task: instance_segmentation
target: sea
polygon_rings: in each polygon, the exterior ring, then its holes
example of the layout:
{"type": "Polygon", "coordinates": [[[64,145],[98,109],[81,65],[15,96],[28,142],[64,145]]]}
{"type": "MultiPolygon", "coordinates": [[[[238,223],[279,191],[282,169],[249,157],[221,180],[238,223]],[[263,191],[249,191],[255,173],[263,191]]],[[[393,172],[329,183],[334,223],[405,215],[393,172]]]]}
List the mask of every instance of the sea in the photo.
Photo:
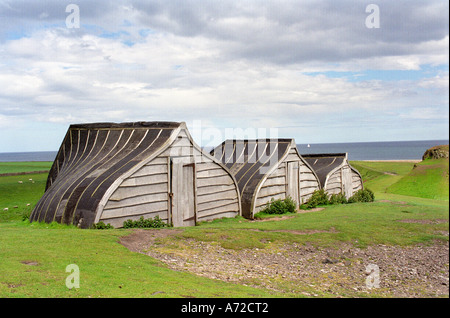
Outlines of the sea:
{"type": "MultiPolygon", "coordinates": [[[[429,148],[439,145],[449,144],[449,140],[423,140],[419,141],[399,141],[377,142],[334,143],[326,143],[296,144],[300,154],[335,153],[348,153],[349,160],[421,160],[424,153],[429,148]]],[[[41,161],[54,161],[58,151],[42,151],[40,152],[22,152],[0,153],[0,162],[41,161]]]]}

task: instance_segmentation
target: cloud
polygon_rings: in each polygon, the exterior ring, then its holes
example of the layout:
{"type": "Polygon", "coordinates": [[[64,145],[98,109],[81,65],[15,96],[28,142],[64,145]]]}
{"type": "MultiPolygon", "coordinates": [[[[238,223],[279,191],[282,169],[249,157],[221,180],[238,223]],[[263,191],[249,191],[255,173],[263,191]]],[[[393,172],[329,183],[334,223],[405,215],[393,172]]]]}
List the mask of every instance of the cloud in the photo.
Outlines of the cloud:
{"type": "Polygon", "coordinates": [[[366,16],[365,3],[350,1],[263,1],[229,2],[218,7],[216,1],[204,1],[201,5],[196,1],[172,1],[168,4],[164,1],[132,1],[133,7],[137,12],[138,21],[149,27],[185,37],[204,37],[222,42],[222,53],[230,58],[245,58],[280,64],[291,64],[311,62],[343,62],[355,59],[362,59],[409,55],[426,50],[423,42],[438,41],[448,35],[448,3],[440,1],[429,2],[419,1],[379,1],[381,25],[380,29],[368,29],[365,25],[366,16]]]}
{"type": "MultiPolygon", "coordinates": [[[[58,125],[65,132],[64,126],[76,122],[150,120],[201,121],[211,129],[276,127],[283,136],[302,137],[308,135],[308,141],[336,141],[340,138],[368,137],[364,125],[376,131],[377,124],[384,131],[377,136],[390,135],[386,123],[399,126],[391,121],[392,116],[400,121],[420,120],[419,111],[426,108],[429,114],[421,118],[435,121],[443,132],[448,131],[436,115],[448,106],[448,3],[440,1],[379,1],[381,29],[366,29],[365,24],[365,4],[352,1],[181,1],[79,1],[81,26],[78,30],[65,28],[66,1],[22,1],[0,1],[0,56],[0,122],[34,123],[35,127],[58,125]],[[367,70],[382,70],[384,75],[397,70],[416,70],[420,76],[410,79],[367,78],[367,70]],[[331,76],[330,71],[346,73],[331,76]]],[[[14,130],[0,128],[1,134],[14,138],[14,130]]],[[[38,141],[43,138],[43,131],[30,136],[38,141]]],[[[12,145],[3,146],[0,140],[0,151],[12,145]]]]}

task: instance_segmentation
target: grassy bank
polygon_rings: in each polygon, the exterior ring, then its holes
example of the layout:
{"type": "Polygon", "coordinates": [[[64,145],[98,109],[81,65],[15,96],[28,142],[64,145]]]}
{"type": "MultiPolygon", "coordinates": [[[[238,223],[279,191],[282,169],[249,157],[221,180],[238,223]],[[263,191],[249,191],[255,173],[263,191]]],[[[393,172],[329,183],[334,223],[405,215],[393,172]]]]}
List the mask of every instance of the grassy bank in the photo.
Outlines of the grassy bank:
{"type": "MultiPolygon", "coordinates": [[[[282,293],[262,288],[255,288],[197,276],[190,273],[170,270],[166,265],[148,256],[130,251],[117,242],[132,231],[123,229],[105,230],[84,230],[57,224],[30,223],[22,220],[22,214],[30,211],[43,193],[47,174],[36,175],[0,177],[0,269],[0,297],[252,297],[297,297],[302,295],[288,292],[282,293]],[[64,285],[67,274],[65,269],[68,264],[77,264],[80,269],[80,288],[70,290],[64,285]]],[[[240,250],[264,249],[279,243],[310,244],[319,247],[331,247],[340,242],[363,248],[379,244],[404,246],[448,240],[448,201],[417,197],[415,193],[393,193],[392,186],[412,172],[413,163],[361,162],[351,162],[362,173],[366,186],[375,192],[376,201],[372,203],[358,203],[332,206],[320,211],[292,214],[287,219],[268,221],[249,221],[240,217],[203,223],[196,227],[187,228],[177,234],[156,240],[156,244],[163,244],[174,250],[183,248],[183,240],[192,240],[219,245],[227,249],[240,250]]],[[[434,182],[432,177],[426,182],[434,182]]]]}
{"type": "Polygon", "coordinates": [[[448,159],[427,159],[414,166],[414,168],[406,175],[398,181],[387,188],[387,192],[395,194],[399,194],[439,200],[449,200],[449,163],[448,159]]]}
{"type": "Polygon", "coordinates": [[[38,171],[45,171],[45,170],[49,171],[51,167],[52,163],[53,162],[39,162],[35,161],[37,162],[0,162],[0,175],[5,174],[20,173],[38,171]]]}

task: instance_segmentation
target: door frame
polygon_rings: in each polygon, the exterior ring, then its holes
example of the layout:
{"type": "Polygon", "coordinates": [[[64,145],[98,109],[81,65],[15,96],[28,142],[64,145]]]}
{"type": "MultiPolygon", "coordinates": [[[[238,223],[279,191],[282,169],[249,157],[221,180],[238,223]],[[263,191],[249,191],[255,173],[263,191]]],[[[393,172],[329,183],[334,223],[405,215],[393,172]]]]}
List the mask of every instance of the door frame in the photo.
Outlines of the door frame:
{"type": "Polygon", "coordinates": [[[301,196],[300,189],[300,161],[286,161],[286,197],[290,194],[289,191],[290,179],[289,168],[290,164],[293,165],[291,164],[297,163],[296,168],[295,166],[291,169],[297,170],[296,177],[297,175],[297,183],[296,188],[297,194],[297,198],[290,197],[298,204],[296,205],[300,206],[301,202],[300,201],[301,196]]]}
{"type": "Polygon", "coordinates": [[[179,156],[181,157],[170,157],[170,172],[169,176],[170,191],[169,195],[170,201],[170,216],[171,222],[174,227],[179,227],[186,226],[197,225],[198,222],[197,217],[197,185],[196,178],[197,174],[195,160],[193,157],[179,156]],[[191,166],[193,174],[192,176],[193,196],[193,216],[185,220],[183,215],[181,218],[181,222],[178,222],[179,219],[174,217],[178,217],[178,205],[179,195],[178,191],[180,191],[179,187],[183,184],[183,168],[187,166],[191,166]],[[190,221],[194,221],[193,224],[184,224],[190,221]]]}

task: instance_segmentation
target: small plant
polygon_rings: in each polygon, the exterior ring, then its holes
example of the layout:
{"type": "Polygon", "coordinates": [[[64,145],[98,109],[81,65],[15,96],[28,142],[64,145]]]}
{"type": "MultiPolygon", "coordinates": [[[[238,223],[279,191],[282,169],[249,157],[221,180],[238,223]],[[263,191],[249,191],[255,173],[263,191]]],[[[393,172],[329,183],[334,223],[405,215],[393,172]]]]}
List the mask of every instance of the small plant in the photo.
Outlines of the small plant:
{"type": "Polygon", "coordinates": [[[315,190],[308,201],[305,205],[306,208],[309,209],[314,208],[320,205],[325,205],[329,204],[328,195],[329,194],[322,189],[318,190],[315,190]]]}
{"type": "Polygon", "coordinates": [[[29,220],[31,213],[31,209],[27,209],[29,210],[24,211],[22,215],[22,220],[25,221],[29,220]]]}
{"type": "Polygon", "coordinates": [[[348,200],[349,203],[362,202],[373,202],[375,198],[374,197],[374,192],[369,189],[360,189],[351,197],[348,200]]]}
{"type": "Polygon", "coordinates": [[[297,204],[296,203],[292,198],[288,196],[284,201],[286,209],[288,212],[292,213],[296,212],[297,208],[297,204]]]}
{"type": "Polygon", "coordinates": [[[297,206],[295,202],[292,198],[288,197],[286,199],[282,200],[283,199],[278,199],[276,200],[272,199],[261,212],[261,213],[270,214],[275,214],[294,213],[296,210],[297,206]]]}
{"type": "Polygon", "coordinates": [[[151,218],[145,219],[142,215],[139,220],[134,221],[130,219],[126,221],[124,221],[123,226],[125,228],[161,228],[167,226],[167,224],[162,221],[159,216],[155,216],[154,220],[151,218]]]}
{"type": "Polygon", "coordinates": [[[106,224],[102,221],[101,221],[97,223],[96,223],[91,226],[92,229],[112,229],[114,228],[110,223],[106,224]]]}
{"type": "Polygon", "coordinates": [[[339,194],[332,194],[329,199],[329,204],[333,205],[336,204],[346,204],[347,202],[346,196],[342,193],[337,193],[339,194]]]}

